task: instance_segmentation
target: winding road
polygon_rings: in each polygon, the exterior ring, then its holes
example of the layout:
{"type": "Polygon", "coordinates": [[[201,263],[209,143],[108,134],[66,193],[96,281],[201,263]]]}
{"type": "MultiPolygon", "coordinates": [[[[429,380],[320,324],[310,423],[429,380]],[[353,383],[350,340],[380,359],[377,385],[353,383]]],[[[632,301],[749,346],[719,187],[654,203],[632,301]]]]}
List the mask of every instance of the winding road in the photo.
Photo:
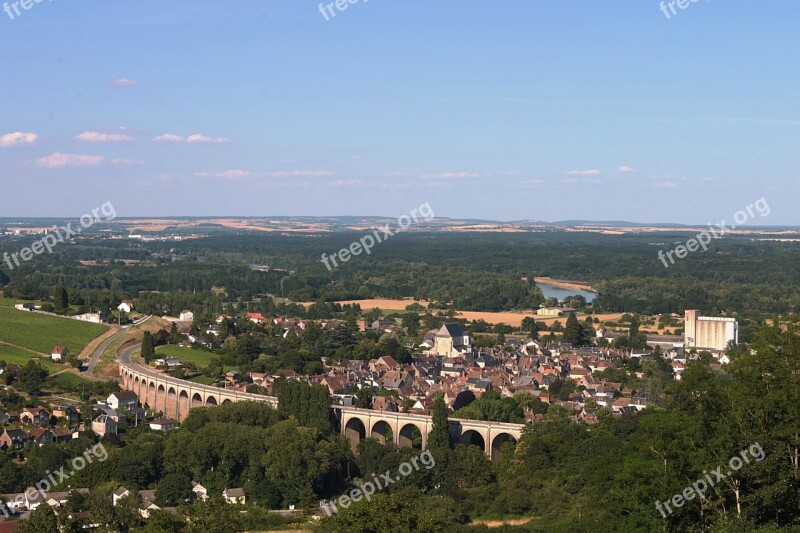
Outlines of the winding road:
{"type": "Polygon", "coordinates": [[[102,357],[109,345],[126,333],[132,328],[141,325],[153,316],[148,315],[129,325],[118,327],[116,333],[105,340],[96,348],[86,366],[86,370],[82,372],[90,377],[94,377],[93,370],[102,357]]]}

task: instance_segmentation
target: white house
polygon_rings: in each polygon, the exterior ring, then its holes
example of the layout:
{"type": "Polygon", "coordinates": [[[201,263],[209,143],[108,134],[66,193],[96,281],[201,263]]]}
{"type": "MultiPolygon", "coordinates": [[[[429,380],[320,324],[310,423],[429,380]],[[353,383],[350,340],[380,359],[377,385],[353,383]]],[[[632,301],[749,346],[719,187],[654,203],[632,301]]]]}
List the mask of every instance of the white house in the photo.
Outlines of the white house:
{"type": "Polygon", "coordinates": [[[151,421],[149,425],[152,430],[165,432],[171,430],[175,428],[175,420],[168,418],[158,418],[151,421]]]}
{"type": "Polygon", "coordinates": [[[52,360],[59,363],[63,363],[66,362],[68,355],[68,351],[65,347],[61,346],[57,346],[52,349],[51,356],[52,360]]]}
{"type": "Polygon", "coordinates": [[[185,310],[180,313],[179,319],[180,317],[180,321],[187,322],[193,322],[194,320],[194,316],[193,312],[186,310],[185,310]]]}
{"type": "Polygon", "coordinates": [[[98,313],[85,313],[87,314],[77,315],[71,318],[76,320],[93,323],[100,324],[102,323],[102,316],[98,313]]]}
{"type": "Polygon", "coordinates": [[[123,300],[125,301],[121,302],[117,308],[120,311],[124,312],[129,313],[134,310],[134,304],[132,300],[123,300]]]}
{"type": "Polygon", "coordinates": [[[138,397],[133,391],[120,391],[118,392],[114,392],[108,396],[106,404],[115,410],[121,409],[132,410],[136,408],[138,404],[138,397]]]}
{"type": "Polygon", "coordinates": [[[246,498],[243,489],[239,488],[226,488],[223,492],[223,497],[227,503],[232,504],[245,504],[246,498]]]}
{"type": "Polygon", "coordinates": [[[192,481],[192,490],[196,498],[200,500],[205,501],[209,499],[208,492],[206,488],[200,484],[196,482],[192,481]]]}
{"type": "Polygon", "coordinates": [[[117,506],[118,502],[122,499],[130,495],[130,491],[124,486],[120,486],[117,490],[115,490],[113,494],[112,499],[113,506],[117,506]]]}

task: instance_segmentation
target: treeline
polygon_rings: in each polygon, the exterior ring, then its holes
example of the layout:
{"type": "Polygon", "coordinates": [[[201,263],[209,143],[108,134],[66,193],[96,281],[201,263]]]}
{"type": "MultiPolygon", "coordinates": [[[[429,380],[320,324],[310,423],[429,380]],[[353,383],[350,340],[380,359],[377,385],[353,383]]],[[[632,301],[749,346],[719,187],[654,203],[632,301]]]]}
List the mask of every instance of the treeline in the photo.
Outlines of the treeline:
{"type": "MultiPolygon", "coordinates": [[[[794,267],[800,260],[800,247],[797,243],[755,240],[751,237],[732,236],[712,242],[707,252],[694,254],[666,268],[658,258],[658,250],[668,250],[691,236],[687,233],[607,235],[553,231],[540,233],[502,234],[472,233],[406,233],[376,247],[370,255],[361,255],[329,272],[321,262],[321,255],[335,253],[360,237],[360,233],[344,232],[317,236],[230,234],[177,242],[132,243],[124,240],[94,239],[56,248],[53,254],[40,256],[11,271],[0,263],[0,283],[7,294],[23,298],[48,298],[55,287],[66,286],[72,300],[79,297],[88,305],[109,305],[125,295],[143,299],[148,312],[185,308],[207,310],[218,308],[221,302],[249,302],[266,294],[297,301],[329,301],[342,299],[418,297],[463,310],[498,311],[538,307],[545,299],[532,280],[536,275],[590,282],[600,290],[594,307],[599,311],[670,313],[696,307],[709,314],[738,312],[759,319],[800,309],[800,272],[794,267]],[[268,265],[274,270],[263,272],[250,269],[251,264],[268,265]],[[80,263],[87,258],[101,262],[97,267],[80,263]]],[[[25,243],[3,240],[0,251],[15,251],[8,246],[25,243]]]]}

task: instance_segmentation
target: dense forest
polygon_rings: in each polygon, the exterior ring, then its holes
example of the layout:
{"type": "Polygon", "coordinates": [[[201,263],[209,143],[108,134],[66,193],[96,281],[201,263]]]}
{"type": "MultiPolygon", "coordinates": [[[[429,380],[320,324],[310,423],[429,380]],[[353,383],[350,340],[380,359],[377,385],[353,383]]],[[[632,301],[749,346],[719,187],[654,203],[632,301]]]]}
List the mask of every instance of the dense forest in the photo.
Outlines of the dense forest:
{"type": "MultiPolygon", "coordinates": [[[[109,306],[126,295],[144,299],[146,312],[173,312],[182,308],[212,311],[221,309],[224,300],[251,302],[253,298],[267,294],[295,301],[331,301],[340,299],[382,297],[390,298],[415,297],[462,310],[494,311],[537,308],[545,299],[531,278],[541,276],[590,282],[600,291],[594,305],[597,310],[654,313],[677,312],[696,307],[707,313],[740,313],[756,319],[800,310],[800,272],[794,267],[800,260],[800,244],[732,236],[712,242],[708,252],[695,254],[665,269],[656,254],[687,238],[683,233],[615,235],[556,232],[507,234],[409,233],[376,247],[370,255],[363,255],[329,272],[320,261],[321,255],[334,253],[361,237],[358,233],[344,232],[311,237],[278,235],[232,234],[174,242],[141,242],[96,237],[70,244],[12,270],[0,263],[0,283],[8,294],[26,298],[48,298],[54,287],[67,286],[72,299],[89,306],[109,306]],[[273,270],[265,272],[250,269],[253,264],[270,266],[273,270]]],[[[29,238],[3,239],[0,252],[14,250],[29,243],[29,238]]]]}

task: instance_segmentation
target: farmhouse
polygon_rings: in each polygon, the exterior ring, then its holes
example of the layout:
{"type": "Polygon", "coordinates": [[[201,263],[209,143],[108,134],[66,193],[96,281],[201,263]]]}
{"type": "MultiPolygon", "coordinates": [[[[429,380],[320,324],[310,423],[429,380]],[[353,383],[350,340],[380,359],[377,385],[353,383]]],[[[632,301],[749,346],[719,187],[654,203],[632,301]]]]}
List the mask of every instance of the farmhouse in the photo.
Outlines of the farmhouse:
{"type": "Polygon", "coordinates": [[[52,349],[51,356],[52,360],[59,363],[63,363],[66,362],[68,355],[68,351],[65,347],[61,346],[57,346],[52,349]]]}
{"type": "Polygon", "coordinates": [[[121,302],[117,308],[119,311],[129,313],[134,310],[134,304],[132,300],[123,300],[125,301],[121,302]]]}

